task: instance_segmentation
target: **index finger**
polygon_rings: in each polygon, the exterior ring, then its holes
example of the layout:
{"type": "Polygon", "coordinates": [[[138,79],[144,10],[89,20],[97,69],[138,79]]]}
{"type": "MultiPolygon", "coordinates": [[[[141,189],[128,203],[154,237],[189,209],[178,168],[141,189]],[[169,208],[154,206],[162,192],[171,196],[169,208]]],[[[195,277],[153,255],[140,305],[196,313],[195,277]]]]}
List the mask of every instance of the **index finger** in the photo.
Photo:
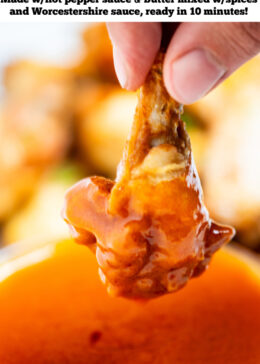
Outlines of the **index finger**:
{"type": "Polygon", "coordinates": [[[161,28],[161,23],[123,23],[108,23],[107,26],[110,38],[112,42],[115,68],[121,86],[129,90],[135,90],[143,84],[148,73],[152,65],[156,55],[160,47],[162,31],[161,28]]]}

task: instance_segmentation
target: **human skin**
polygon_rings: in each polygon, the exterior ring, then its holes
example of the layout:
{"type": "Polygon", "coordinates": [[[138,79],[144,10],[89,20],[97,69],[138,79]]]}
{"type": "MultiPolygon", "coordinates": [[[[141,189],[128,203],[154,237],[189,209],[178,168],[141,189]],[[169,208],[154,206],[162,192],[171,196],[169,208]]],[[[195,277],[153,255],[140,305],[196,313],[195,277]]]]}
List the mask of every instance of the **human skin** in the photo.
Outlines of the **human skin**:
{"type": "Polygon", "coordinates": [[[161,44],[162,34],[166,32],[169,39],[163,70],[165,86],[172,97],[181,103],[190,104],[198,100],[219,84],[244,63],[259,53],[260,49],[260,22],[254,23],[186,23],[169,23],[162,32],[162,23],[107,23],[108,30],[113,46],[115,68],[121,86],[129,90],[135,90],[143,84],[161,44]]]}

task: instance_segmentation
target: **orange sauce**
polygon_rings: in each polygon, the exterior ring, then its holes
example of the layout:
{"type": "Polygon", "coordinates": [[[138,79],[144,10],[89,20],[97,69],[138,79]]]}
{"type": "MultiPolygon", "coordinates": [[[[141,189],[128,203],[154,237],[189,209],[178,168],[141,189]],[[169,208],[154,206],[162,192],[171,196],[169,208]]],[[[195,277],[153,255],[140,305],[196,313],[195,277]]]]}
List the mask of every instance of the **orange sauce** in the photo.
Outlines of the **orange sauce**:
{"type": "Polygon", "coordinates": [[[238,364],[260,364],[260,264],[259,276],[251,270],[248,265],[229,251],[221,251],[217,253],[208,271],[198,279],[194,279],[188,286],[174,294],[164,296],[144,303],[108,296],[104,287],[98,278],[95,257],[88,249],[70,242],[66,242],[57,245],[53,254],[48,259],[20,270],[4,280],[0,285],[0,364],[56,364],[60,363],[77,364],[115,363],[156,364],[223,364],[227,363],[238,364]]]}

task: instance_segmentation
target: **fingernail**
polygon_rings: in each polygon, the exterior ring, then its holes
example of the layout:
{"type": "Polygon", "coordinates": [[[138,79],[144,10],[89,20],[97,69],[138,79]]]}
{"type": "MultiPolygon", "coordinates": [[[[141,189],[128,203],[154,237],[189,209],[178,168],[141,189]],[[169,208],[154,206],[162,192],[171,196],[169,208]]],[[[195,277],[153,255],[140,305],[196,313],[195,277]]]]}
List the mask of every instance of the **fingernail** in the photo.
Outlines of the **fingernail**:
{"type": "Polygon", "coordinates": [[[196,49],[177,59],[172,64],[170,81],[173,95],[176,95],[177,100],[185,104],[193,103],[208,93],[226,72],[226,68],[218,62],[214,56],[208,51],[204,49],[196,49]]]}
{"type": "Polygon", "coordinates": [[[113,49],[114,64],[116,73],[120,84],[122,88],[127,88],[127,66],[125,61],[121,54],[121,53],[118,48],[114,46],[113,49]]]}

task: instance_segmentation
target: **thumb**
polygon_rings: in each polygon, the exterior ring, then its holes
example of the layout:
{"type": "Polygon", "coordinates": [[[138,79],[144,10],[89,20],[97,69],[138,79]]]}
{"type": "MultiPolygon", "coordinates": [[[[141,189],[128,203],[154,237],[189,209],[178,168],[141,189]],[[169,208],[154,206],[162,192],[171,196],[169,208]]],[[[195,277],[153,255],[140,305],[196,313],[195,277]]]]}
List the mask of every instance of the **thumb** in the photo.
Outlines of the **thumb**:
{"type": "Polygon", "coordinates": [[[181,103],[189,104],[201,98],[243,64],[258,53],[260,49],[260,23],[182,23],[174,34],[167,51],[164,66],[164,81],[169,93],[181,103]]]}

